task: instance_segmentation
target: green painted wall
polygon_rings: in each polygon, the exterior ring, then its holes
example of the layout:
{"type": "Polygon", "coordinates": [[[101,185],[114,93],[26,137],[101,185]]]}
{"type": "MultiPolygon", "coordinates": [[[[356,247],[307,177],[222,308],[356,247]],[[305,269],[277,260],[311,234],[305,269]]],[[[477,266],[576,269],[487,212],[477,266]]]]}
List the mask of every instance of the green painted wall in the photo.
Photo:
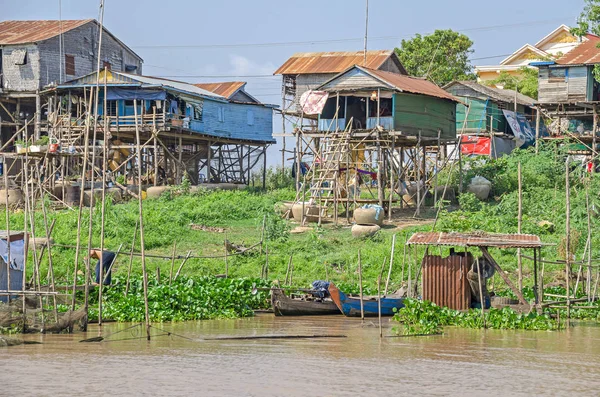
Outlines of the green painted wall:
{"type": "Polygon", "coordinates": [[[394,94],[394,129],[410,135],[418,135],[420,130],[422,136],[429,137],[437,137],[438,130],[441,130],[441,138],[456,138],[456,106],[454,102],[440,98],[422,95],[417,95],[401,93],[402,94],[394,94]]]}

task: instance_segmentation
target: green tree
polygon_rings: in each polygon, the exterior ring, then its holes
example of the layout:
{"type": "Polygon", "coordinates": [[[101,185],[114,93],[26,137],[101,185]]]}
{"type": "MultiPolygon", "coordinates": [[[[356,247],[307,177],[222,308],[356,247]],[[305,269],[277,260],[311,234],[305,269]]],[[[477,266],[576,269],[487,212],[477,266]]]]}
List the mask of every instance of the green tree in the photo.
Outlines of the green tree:
{"type": "Polygon", "coordinates": [[[600,0],[585,0],[585,4],[584,9],[580,15],[578,22],[578,26],[571,28],[571,32],[578,36],[583,36],[588,33],[592,33],[600,36],[600,0]]]}
{"type": "MultiPolygon", "coordinates": [[[[588,33],[592,33],[596,35],[600,35],[600,0],[585,0],[585,6],[578,20],[578,26],[570,29],[572,33],[578,36],[583,36],[588,33]]],[[[600,65],[595,65],[593,72],[595,80],[600,82],[600,65]]]]}
{"type": "Polygon", "coordinates": [[[400,47],[395,50],[409,75],[427,78],[437,84],[442,86],[454,80],[475,80],[476,76],[472,71],[472,67],[468,57],[474,52],[472,48],[473,42],[465,35],[449,29],[447,30],[437,30],[432,34],[424,36],[419,34],[408,40],[402,40],[400,47]]]}
{"type": "Polygon", "coordinates": [[[521,93],[535,99],[538,97],[538,70],[526,67],[522,67],[519,71],[521,76],[513,76],[506,72],[501,72],[498,78],[487,82],[488,85],[502,85],[504,89],[516,90],[521,93]]]}

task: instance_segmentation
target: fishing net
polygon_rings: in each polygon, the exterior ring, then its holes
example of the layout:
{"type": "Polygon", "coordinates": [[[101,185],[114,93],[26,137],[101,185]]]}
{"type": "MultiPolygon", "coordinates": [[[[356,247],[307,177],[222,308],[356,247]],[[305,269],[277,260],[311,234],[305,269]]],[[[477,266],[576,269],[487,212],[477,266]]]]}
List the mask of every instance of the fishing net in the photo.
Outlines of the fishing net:
{"type": "Polygon", "coordinates": [[[55,313],[54,311],[40,308],[35,299],[25,298],[25,311],[23,311],[23,302],[21,298],[12,300],[10,303],[0,303],[0,327],[21,329],[27,332],[58,333],[68,330],[72,330],[75,324],[84,319],[86,315],[84,308],[74,310],[69,310],[63,313],[55,313]]]}

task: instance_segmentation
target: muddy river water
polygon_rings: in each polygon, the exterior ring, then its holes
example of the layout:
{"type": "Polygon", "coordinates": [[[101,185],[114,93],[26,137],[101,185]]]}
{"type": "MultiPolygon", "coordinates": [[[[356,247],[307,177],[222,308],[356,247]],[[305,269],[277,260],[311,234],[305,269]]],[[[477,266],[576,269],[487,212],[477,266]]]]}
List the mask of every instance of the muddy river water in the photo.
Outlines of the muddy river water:
{"type": "MultiPolygon", "coordinates": [[[[600,328],[593,325],[582,325],[558,332],[470,330],[447,328],[443,336],[380,339],[376,321],[345,318],[341,316],[292,318],[262,314],[253,318],[234,320],[220,320],[160,325],[164,329],[191,339],[174,336],[157,336],[150,342],[137,338],[145,334],[140,326],[122,331],[132,324],[107,323],[102,326],[92,325],[86,334],[62,335],[26,335],[26,340],[39,341],[44,344],[0,348],[0,395],[18,396],[181,395],[216,396],[360,396],[449,395],[507,396],[518,395],[600,395],[600,328]],[[345,338],[309,339],[205,340],[210,338],[270,335],[345,335],[345,338]],[[108,340],[98,343],[79,343],[80,339],[106,335],[108,340]]],[[[385,320],[384,336],[390,334],[389,323],[385,320]]],[[[160,329],[153,329],[152,334],[161,334],[160,329]]]]}

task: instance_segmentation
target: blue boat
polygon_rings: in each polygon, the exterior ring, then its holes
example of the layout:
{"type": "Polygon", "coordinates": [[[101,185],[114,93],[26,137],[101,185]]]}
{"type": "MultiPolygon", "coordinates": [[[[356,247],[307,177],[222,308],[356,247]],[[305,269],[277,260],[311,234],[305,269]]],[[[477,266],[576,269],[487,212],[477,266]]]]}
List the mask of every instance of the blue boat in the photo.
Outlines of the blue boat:
{"type": "MultiPolygon", "coordinates": [[[[343,314],[349,317],[361,317],[360,299],[359,297],[348,295],[341,291],[332,283],[329,284],[329,293],[332,299],[343,314]]],[[[404,308],[403,297],[391,296],[383,296],[381,299],[381,316],[391,316],[395,313],[394,309],[404,308]]],[[[371,317],[378,316],[378,298],[375,296],[363,296],[363,308],[365,317],[371,317]]]]}

